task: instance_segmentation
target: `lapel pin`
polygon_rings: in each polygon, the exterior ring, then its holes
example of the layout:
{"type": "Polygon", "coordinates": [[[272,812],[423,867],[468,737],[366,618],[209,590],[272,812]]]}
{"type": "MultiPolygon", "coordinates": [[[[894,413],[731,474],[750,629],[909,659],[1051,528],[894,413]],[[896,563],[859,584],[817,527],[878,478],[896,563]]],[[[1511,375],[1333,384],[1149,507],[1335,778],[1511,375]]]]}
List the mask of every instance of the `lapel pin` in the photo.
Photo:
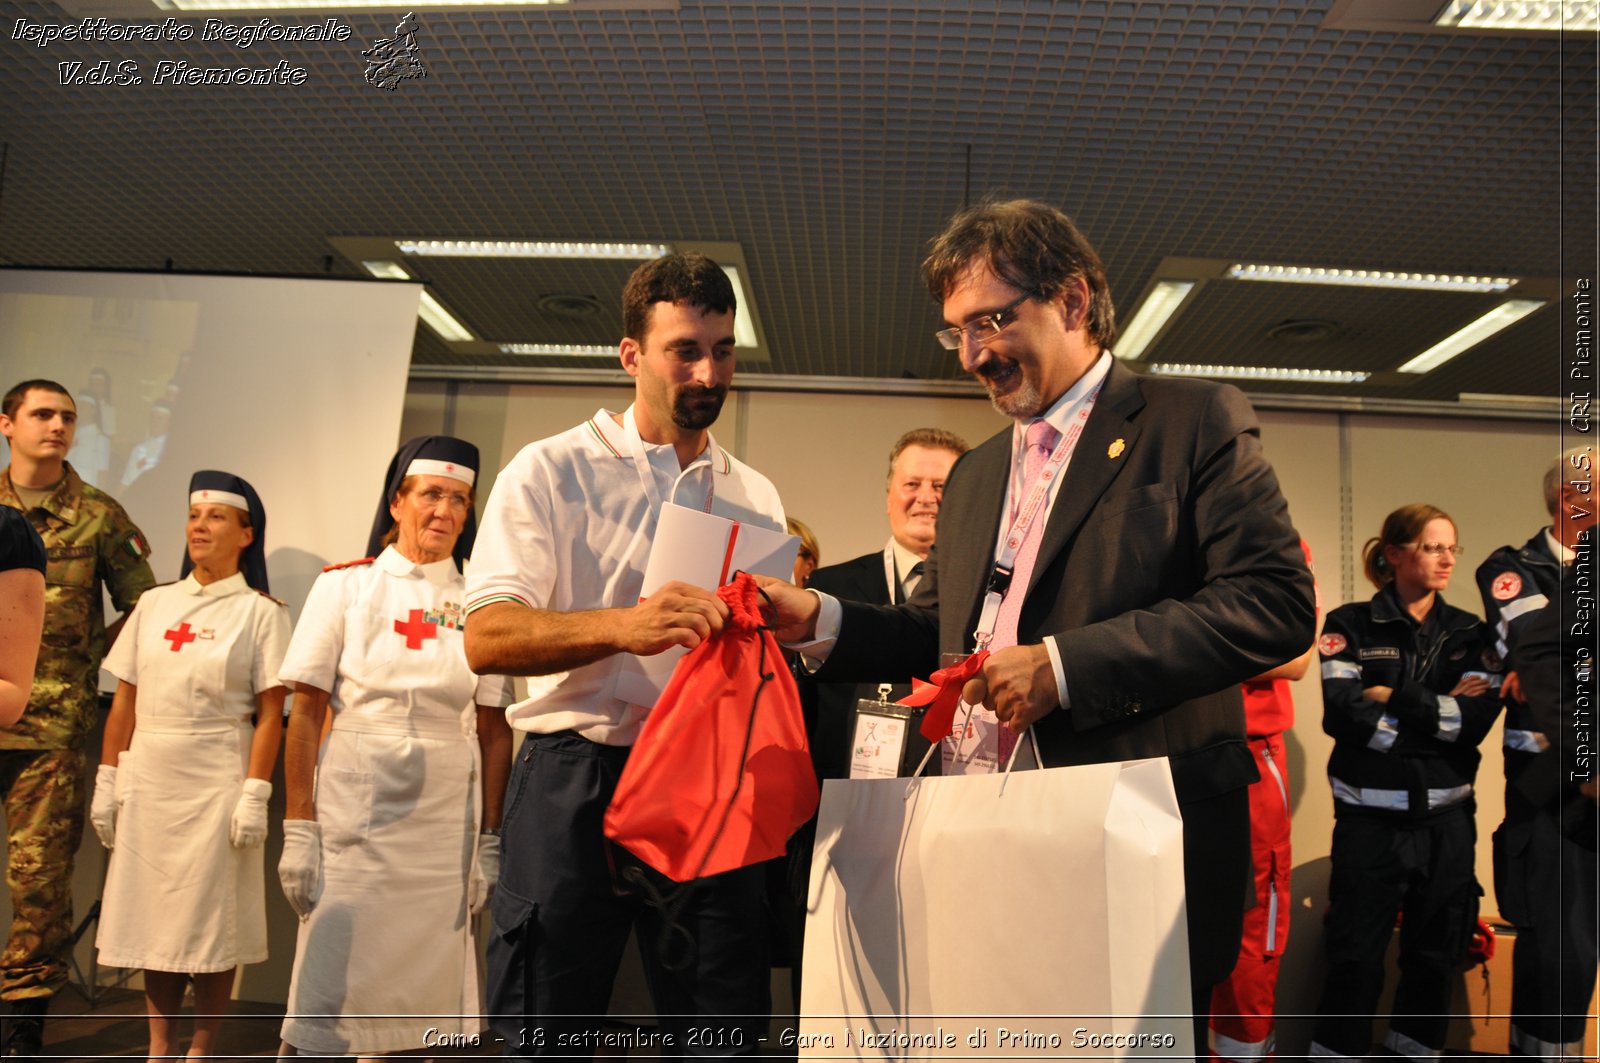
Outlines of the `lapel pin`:
{"type": "Polygon", "coordinates": [[[1107,455],[1109,459],[1116,459],[1125,449],[1125,440],[1119,437],[1110,444],[1107,449],[1107,455]]]}

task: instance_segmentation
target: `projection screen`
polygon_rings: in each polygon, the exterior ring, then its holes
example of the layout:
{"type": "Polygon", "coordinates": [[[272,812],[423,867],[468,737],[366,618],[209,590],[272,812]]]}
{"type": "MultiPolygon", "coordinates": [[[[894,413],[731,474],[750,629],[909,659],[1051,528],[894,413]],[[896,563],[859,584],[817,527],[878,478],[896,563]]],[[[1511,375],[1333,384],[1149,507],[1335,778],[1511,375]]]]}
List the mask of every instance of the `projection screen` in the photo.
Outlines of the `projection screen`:
{"type": "Polygon", "coordinates": [[[0,390],[34,376],[56,380],[79,397],[80,423],[71,461],[81,474],[119,500],[150,539],[155,574],[163,581],[177,579],[182,555],[187,481],[195,469],[215,467],[243,476],[258,488],[268,512],[267,544],[272,593],[288,601],[296,614],[321,565],[361,556],[386,468],[397,442],[421,285],[415,283],[143,273],[0,269],[0,390]]]}

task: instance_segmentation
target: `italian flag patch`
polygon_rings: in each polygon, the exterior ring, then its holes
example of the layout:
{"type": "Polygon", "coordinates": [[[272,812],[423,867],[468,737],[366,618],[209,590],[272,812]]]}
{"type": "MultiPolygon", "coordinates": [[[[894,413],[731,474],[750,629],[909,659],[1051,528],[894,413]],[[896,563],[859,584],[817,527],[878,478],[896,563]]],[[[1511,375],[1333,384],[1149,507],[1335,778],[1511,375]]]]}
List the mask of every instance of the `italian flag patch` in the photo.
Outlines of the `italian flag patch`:
{"type": "Polygon", "coordinates": [[[139,531],[134,530],[125,541],[124,546],[127,551],[136,558],[145,558],[150,552],[147,542],[139,531]]]}

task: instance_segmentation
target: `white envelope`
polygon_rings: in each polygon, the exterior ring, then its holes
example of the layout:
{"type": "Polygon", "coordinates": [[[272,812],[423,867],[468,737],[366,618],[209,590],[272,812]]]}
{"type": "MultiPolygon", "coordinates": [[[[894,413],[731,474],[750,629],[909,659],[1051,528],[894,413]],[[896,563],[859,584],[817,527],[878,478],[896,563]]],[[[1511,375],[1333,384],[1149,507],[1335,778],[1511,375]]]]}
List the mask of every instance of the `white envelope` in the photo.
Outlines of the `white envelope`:
{"type": "MultiPolygon", "coordinates": [[[[666,501],[662,506],[641,591],[641,599],[674,580],[713,590],[731,581],[739,570],[790,580],[800,540],[788,533],[737,521],[666,501]]],[[[653,706],[666,686],[679,659],[689,651],[676,647],[650,657],[626,656],[621,663],[615,696],[632,704],[653,706]]]]}

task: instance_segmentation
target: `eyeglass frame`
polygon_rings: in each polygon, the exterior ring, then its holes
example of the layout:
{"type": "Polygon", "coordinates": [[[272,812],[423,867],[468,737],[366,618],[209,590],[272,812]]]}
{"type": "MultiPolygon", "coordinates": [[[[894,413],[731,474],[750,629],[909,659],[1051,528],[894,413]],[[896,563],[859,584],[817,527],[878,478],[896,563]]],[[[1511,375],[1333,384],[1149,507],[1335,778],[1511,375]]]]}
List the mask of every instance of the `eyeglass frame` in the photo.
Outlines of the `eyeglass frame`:
{"type": "Polygon", "coordinates": [[[1464,548],[1458,544],[1453,546],[1446,546],[1442,543],[1434,542],[1423,543],[1419,542],[1410,542],[1397,545],[1403,548],[1410,548],[1415,549],[1427,556],[1440,557],[1447,552],[1458,561],[1464,554],[1464,548]]]}
{"type": "Polygon", "coordinates": [[[944,350],[960,351],[968,333],[986,323],[993,330],[987,334],[973,337],[981,343],[992,339],[1014,320],[1014,311],[1029,299],[1038,298],[1039,293],[1026,289],[1016,300],[992,313],[978,316],[967,325],[942,329],[935,332],[935,339],[944,350]]]}

